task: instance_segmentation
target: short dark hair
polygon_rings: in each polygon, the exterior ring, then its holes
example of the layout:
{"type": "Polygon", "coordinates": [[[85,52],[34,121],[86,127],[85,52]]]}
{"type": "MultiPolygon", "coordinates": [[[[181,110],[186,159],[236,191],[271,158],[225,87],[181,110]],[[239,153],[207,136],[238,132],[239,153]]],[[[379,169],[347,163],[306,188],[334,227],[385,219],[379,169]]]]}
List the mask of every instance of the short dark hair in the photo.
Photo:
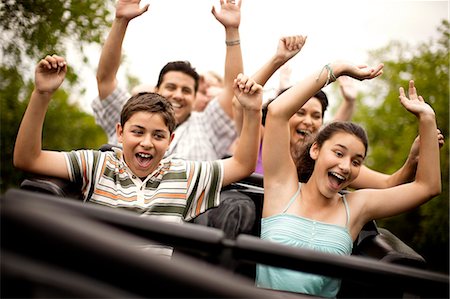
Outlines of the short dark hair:
{"type": "Polygon", "coordinates": [[[141,92],[131,97],[125,104],[122,109],[120,119],[120,123],[123,128],[130,117],[136,113],[141,111],[160,114],[162,117],[171,134],[175,129],[176,123],[174,110],[171,104],[167,99],[160,95],[156,93],[150,92],[141,92]]]}
{"type": "Polygon", "coordinates": [[[297,172],[299,181],[304,183],[308,181],[312,174],[314,168],[315,162],[311,157],[309,152],[312,145],[315,141],[320,148],[325,141],[329,139],[334,135],[339,132],[343,132],[347,133],[352,134],[361,140],[365,148],[364,156],[366,156],[368,148],[368,140],[367,135],[365,131],[360,125],[350,122],[339,121],[335,121],[330,123],[322,128],[313,140],[296,149],[297,150],[294,154],[294,160],[296,164],[297,172]]]}
{"type": "Polygon", "coordinates": [[[159,88],[163,80],[164,75],[169,72],[172,71],[176,71],[181,72],[193,78],[195,82],[195,84],[194,88],[195,94],[198,90],[199,84],[199,80],[200,76],[192,66],[189,61],[174,61],[167,63],[161,70],[159,74],[158,81],[156,87],[159,88]]]}

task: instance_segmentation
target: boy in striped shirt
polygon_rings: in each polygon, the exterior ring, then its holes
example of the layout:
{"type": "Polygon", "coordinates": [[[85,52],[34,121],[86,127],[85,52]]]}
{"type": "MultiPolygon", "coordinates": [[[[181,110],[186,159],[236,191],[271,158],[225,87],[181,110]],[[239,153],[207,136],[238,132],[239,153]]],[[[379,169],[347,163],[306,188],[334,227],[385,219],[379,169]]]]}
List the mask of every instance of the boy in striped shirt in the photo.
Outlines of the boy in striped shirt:
{"type": "Polygon", "coordinates": [[[244,109],[244,124],[237,151],[233,157],[224,160],[208,161],[187,161],[164,156],[174,136],[173,132],[176,124],[173,107],[164,97],[154,93],[142,93],[131,97],[122,109],[120,122],[116,126],[117,139],[122,143],[123,149],[116,148],[108,153],[92,150],[81,150],[69,152],[62,152],[42,150],[41,137],[43,124],[48,105],[53,94],[64,80],[67,68],[64,58],[54,55],[41,60],[36,67],[35,76],[35,86],[18,132],[14,152],[14,165],[22,170],[39,174],[67,179],[81,184],[84,201],[135,212],[142,216],[156,217],[164,221],[179,223],[190,220],[198,215],[219,204],[219,192],[222,187],[249,176],[255,169],[259,143],[259,126],[261,118],[262,87],[249,78],[241,74],[235,80],[234,91],[244,109]]]}

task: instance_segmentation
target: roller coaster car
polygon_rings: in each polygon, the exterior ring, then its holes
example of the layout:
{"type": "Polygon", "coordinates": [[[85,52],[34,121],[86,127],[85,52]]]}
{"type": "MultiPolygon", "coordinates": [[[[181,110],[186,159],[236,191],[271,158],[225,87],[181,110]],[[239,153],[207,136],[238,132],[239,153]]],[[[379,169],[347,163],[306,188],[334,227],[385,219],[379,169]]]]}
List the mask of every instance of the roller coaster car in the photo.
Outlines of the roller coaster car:
{"type": "MultiPolygon", "coordinates": [[[[254,288],[255,266],[260,263],[342,278],[342,286],[337,298],[377,298],[381,297],[400,298],[441,298],[449,296],[449,276],[427,270],[425,259],[387,230],[376,226],[375,221],[367,223],[355,242],[352,256],[337,256],[306,250],[291,248],[259,239],[260,227],[256,220],[252,234],[238,236],[235,241],[225,238],[223,232],[216,229],[188,223],[181,225],[164,223],[119,210],[81,203],[80,187],[67,181],[48,178],[31,178],[22,182],[21,189],[8,190],[2,197],[0,202],[2,224],[1,297],[147,297],[249,297],[291,298],[312,297],[300,294],[254,288]],[[163,260],[137,249],[140,244],[154,242],[170,245],[174,248],[174,255],[171,261],[163,260]]],[[[228,187],[239,190],[253,198],[257,210],[257,219],[261,217],[263,198],[263,177],[254,173],[249,177],[228,187]]]]}

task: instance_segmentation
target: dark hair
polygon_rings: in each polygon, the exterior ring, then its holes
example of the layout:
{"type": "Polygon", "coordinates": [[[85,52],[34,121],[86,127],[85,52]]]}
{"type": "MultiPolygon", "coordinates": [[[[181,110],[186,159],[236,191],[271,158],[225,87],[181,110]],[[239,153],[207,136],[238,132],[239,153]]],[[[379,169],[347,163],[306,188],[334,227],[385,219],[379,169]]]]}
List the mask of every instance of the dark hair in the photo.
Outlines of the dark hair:
{"type": "Polygon", "coordinates": [[[348,122],[336,121],[337,122],[332,122],[322,128],[316,136],[312,141],[307,143],[296,149],[296,151],[294,154],[294,160],[296,164],[297,172],[299,181],[304,183],[308,181],[311,176],[314,169],[315,164],[315,160],[312,159],[309,152],[312,145],[315,141],[320,148],[325,141],[329,139],[334,135],[339,132],[343,132],[347,133],[352,134],[361,140],[365,148],[364,157],[367,153],[368,147],[368,139],[365,130],[360,126],[352,122],[348,122]]]}
{"type": "Polygon", "coordinates": [[[191,65],[189,61],[174,61],[166,64],[161,70],[159,74],[158,81],[156,87],[159,88],[163,80],[164,75],[169,72],[172,71],[176,71],[181,72],[191,77],[195,80],[195,87],[194,85],[195,94],[198,90],[199,84],[199,80],[200,76],[199,75],[196,71],[191,65]]]}
{"type": "Polygon", "coordinates": [[[143,92],[135,95],[130,98],[125,104],[122,109],[120,119],[121,126],[124,127],[125,124],[133,114],[141,111],[160,114],[162,116],[165,123],[168,128],[170,133],[174,131],[176,124],[175,115],[173,107],[169,101],[168,101],[162,96],[156,93],[148,92],[143,92]]]}
{"type": "MultiPolygon", "coordinates": [[[[312,97],[316,98],[320,101],[322,108],[322,117],[323,119],[324,115],[329,103],[326,94],[321,90],[320,90],[312,97]]],[[[263,106],[262,111],[262,125],[265,126],[266,116],[267,118],[268,107],[270,103],[287,90],[291,88],[292,87],[289,87],[282,89],[278,92],[276,97],[272,99],[268,100],[268,102],[263,106]]]]}

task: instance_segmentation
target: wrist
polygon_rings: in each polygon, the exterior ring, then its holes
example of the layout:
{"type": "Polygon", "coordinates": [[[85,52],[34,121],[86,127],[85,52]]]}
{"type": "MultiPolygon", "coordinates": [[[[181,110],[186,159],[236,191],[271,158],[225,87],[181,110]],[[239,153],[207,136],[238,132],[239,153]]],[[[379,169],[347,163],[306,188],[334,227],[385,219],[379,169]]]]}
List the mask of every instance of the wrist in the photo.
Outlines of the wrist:
{"type": "Polygon", "coordinates": [[[39,88],[35,88],[32,92],[41,97],[51,97],[54,93],[54,91],[52,91],[40,90],[39,88]]]}
{"type": "Polygon", "coordinates": [[[434,111],[426,111],[428,112],[423,112],[418,114],[418,119],[422,122],[428,122],[435,123],[436,121],[436,119],[434,111]]]}
{"type": "Polygon", "coordinates": [[[271,58],[271,64],[278,69],[279,68],[284,65],[287,61],[283,56],[276,54],[271,58]]]}

